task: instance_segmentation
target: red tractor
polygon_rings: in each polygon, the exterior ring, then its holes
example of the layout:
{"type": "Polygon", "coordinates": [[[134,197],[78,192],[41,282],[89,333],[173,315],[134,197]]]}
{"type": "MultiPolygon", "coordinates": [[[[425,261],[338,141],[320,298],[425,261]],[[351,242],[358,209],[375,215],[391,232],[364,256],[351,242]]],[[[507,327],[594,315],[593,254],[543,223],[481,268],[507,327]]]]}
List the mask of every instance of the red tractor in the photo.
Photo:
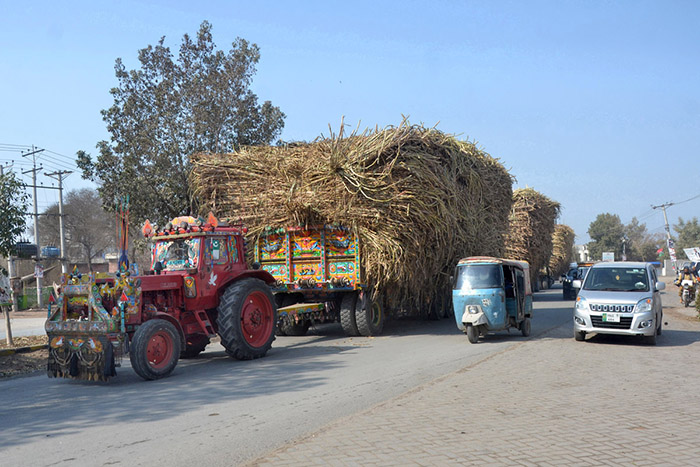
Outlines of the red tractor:
{"type": "Polygon", "coordinates": [[[51,307],[45,327],[49,338],[48,376],[93,380],[105,380],[116,375],[115,366],[119,366],[121,357],[128,354],[134,371],[147,381],[167,377],[174,369],[179,358],[194,357],[204,350],[211,338],[218,334],[227,353],[237,359],[245,360],[263,357],[272,346],[277,322],[277,309],[269,285],[276,281],[268,272],[260,269],[249,269],[245,262],[244,227],[221,225],[211,213],[207,220],[184,217],[176,218],[160,230],[147,221],[143,229],[144,235],[153,241],[151,271],[145,275],[124,272],[111,276],[95,274],[81,275],[76,270],[63,276],[60,296],[51,307]]]}

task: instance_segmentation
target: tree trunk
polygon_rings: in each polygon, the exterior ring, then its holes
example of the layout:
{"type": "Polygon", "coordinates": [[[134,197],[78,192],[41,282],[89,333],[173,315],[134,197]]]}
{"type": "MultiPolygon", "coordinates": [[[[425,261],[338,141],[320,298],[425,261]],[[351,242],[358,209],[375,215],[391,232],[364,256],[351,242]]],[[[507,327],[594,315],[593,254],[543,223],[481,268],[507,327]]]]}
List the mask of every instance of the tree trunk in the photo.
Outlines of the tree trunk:
{"type": "Polygon", "coordinates": [[[11,347],[13,347],[14,346],[11,328],[9,312],[9,307],[0,307],[1,308],[3,309],[3,313],[5,317],[6,340],[7,344],[11,347]]]}

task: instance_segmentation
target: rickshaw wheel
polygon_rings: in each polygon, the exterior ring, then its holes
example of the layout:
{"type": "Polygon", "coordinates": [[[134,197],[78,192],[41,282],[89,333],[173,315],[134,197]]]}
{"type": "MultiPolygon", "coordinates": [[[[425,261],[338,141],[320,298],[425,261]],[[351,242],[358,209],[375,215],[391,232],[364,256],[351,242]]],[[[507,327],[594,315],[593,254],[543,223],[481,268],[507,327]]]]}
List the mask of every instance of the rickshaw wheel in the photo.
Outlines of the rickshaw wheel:
{"type": "Polygon", "coordinates": [[[531,323],[530,318],[526,318],[521,322],[520,327],[521,332],[524,337],[528,337],[530,335],[531,329],[531,323]]]}
{"type": "Polygon", "coordinates": [[[466,331],[467,337],[470,343],[477,343],[478,341],[479,336],[479,332],[477,328],[476,327],[472,325],[468,325],[466,331]]]}

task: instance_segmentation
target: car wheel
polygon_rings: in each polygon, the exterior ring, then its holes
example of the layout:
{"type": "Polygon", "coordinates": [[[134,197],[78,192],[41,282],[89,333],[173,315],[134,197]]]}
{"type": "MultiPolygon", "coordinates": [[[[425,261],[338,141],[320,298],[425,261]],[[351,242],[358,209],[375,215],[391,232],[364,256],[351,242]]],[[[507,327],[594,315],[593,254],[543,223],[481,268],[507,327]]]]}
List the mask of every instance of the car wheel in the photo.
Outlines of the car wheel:
{"type": "Polygon", "coordinates": [[[574,337],[576,341],[583,341],[585,340],[586,332],[584,331],[574,331],[574,337]]]}

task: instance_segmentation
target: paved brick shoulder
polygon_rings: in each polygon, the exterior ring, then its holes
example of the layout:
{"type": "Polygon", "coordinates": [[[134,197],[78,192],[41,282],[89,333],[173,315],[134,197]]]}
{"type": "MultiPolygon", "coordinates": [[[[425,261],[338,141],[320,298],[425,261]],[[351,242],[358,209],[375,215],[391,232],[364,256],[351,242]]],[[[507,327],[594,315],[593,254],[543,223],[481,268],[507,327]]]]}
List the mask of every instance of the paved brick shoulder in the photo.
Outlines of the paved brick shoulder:
{"type": "Polygon", "coordinates": [[[657,346],[646,346],[634,339],[611,336],[595,336],[584,342],[574,342],[571,325],[557,328],[546,335],[520,343],[475,365],[422,386],[408,393],[327,426],[321,431],[283,447],[249,464],[254,466],[361,465],[395,466],[404,465],[660,465],[698,465],[700,455],[700,323],[671,310],[665,310],[667,324],[657,346]]]}

